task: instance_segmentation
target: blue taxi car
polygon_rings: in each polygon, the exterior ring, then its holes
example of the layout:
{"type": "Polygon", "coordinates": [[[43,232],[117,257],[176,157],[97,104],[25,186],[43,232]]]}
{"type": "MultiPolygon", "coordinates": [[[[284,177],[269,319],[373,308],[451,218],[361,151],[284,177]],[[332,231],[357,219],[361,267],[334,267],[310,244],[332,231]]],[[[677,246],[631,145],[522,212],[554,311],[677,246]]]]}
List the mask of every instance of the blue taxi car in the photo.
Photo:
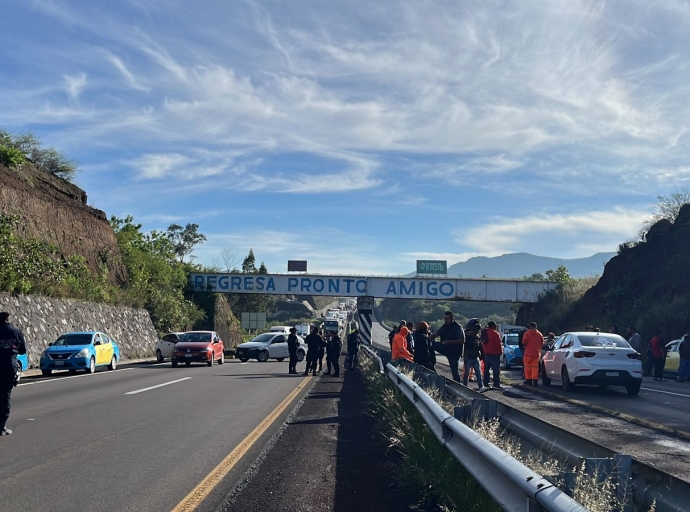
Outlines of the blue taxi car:
{"type": "Polygon", "coordinates": [[[120,350],[116,343],[104,333],[96,331],[89,331],[85,332],[70,332],[62,335],[52,344],[42,352],[40,360],[40,369],[44,376],[50,375],[55,370],[67,370],[71,373],[76,373],[76,371],[82,369],[89,373],[94,373],[97,366],[107,366],[109,370],[114,370],[120,358],[120,350]]]}
{"type": "Polygon", "coordinates": [[[514,366],[523,366],[523,355],[519,343],[520,334],[517,332],[508,332],[503,335],[503,354],[500,361],[501,366],[507,370],[514,366]]]}
{"type": "Polygon", "coordinates": [[[26,371],[27,370],[29,366],[28,359],[28,355],[26,354],[20,354],[22,355],[17,355],[17,362],[18,360],[20,366],[19,371],[20,371],[19,376],[20,379],[21,377],[21,373],[26,371]]]}

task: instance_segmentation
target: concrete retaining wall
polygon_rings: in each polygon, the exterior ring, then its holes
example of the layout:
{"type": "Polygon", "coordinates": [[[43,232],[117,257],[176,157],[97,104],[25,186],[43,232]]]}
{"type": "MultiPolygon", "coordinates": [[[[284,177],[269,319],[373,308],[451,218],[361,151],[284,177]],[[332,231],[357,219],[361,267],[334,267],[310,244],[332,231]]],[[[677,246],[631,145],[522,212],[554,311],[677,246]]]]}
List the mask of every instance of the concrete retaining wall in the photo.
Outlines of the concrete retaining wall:
{"type": "Polygon", "coordinates": [[[0,293],[0,311],[8,311],[10,315],[10,322],[24,332],[28,344],[30,365],[37,366],[42,351],[62,334],[72,331],[82,331],[97,330],[103,332],[116,341],[121,350],[122,359],[138,358],[152,356],[158,336],[147,311],[133,308],[111,306],[80,301],[34,296],[16,296],[0,293]]]}

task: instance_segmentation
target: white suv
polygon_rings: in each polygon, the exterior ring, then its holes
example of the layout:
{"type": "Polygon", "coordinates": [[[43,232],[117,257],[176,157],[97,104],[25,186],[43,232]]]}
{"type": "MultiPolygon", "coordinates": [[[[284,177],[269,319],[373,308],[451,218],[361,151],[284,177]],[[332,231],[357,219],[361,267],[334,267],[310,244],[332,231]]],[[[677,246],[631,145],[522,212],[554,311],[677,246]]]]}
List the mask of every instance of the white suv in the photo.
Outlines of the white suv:
{"type": "MultiPolygon", "coordinates": [[[[237,347],[236,352],[237,358],[244,362],[250,359],[255,359],[261,362],[265,362],[269,359],[275,359],[282,361],[289,357],[289,353],[287,343],[287,335],[283,333],[276,333],[268,332],[257,336],[250,341],[241,344],[237,347]]],[[[299,344],[297,355],[298,361],[302,361],[306,355],[306,346],[301,337],[297,336],[299,344]]]]}
{"type": "Polygon", "coordinates": [[[174,347],[184,333],[185,332],[175,332],[167,334],[156,343],[156,358],[158,363],[162,363],[166,359],[171,359],[174,347]]]}

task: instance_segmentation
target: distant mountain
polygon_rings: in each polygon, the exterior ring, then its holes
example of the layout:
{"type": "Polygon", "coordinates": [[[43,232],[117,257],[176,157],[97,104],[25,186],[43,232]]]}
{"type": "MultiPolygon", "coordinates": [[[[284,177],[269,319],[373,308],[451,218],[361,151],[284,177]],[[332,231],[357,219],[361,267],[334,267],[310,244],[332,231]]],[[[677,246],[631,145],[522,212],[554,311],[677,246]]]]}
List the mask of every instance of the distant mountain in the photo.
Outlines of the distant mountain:
{"type": "Polygon", "coordinates": [[[448,277],[480,278],[484,276],[491,278],[520,278],[537,273],[544,273],[548,270],[558,268],[561,264],[568,269],[570,275],[575,278],[590,277],[603,274],[605,264],[616,254],[612,253],[598,253],[587,258],[565,259],[538,256],[527,253],[513,253],[495,257],[473,257],[468,260],[451,265],[448,269],[448,277]]]}

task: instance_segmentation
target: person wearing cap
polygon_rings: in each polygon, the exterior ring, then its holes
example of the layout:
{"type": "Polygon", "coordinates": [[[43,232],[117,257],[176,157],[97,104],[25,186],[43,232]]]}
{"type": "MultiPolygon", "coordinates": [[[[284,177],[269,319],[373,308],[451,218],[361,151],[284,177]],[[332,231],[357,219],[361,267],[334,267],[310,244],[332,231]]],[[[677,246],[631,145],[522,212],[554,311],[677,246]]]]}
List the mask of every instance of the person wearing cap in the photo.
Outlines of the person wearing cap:
{"type": "Polygon", "coordinates": [[[299,344],[299,342],[296,334],[297,330],[295,327],[290,328],[290,333],[288,337],[287,342],[289,353],[289,374],[297,374],[296,366],[297,362],[297,351],[299,344]]]}
{"type": "Polygon", "coordinates": [[[524,348],[523,355],[523,363],[525,374],[525,380],[524,384],[534,386],[538,385],[539,369],[539,360],[544,342],[544,338],[541,332],[537,328],[536,322],[531,322],[528,329],[523,336],[523,344],[524,348]]]}
{"type": "Polygon", "coordinates": [[[9,313],[1,311],[0,316],[0,436],[4,436],[12,434],[11,430],[7,428],[7,424],[10,414],[12,389],[16,386],[20,367],[17,359],[17,355],[22,355],[27,353],[26,341],[22,332],[10,324],[9,319],[9,313]]]}
{"type": "Polygon", "coordinates": [[[328,366],[328,371],[327,375],[330,375],[330,367],[333,366],[333,377],[339,377],[340,369],[339,359],[342,351],[342,341],[337,332],[329,331],[330,335],[330,341],[329,339],[326,349],[328,366]]]}
{"type": "Polygon", "coordinates": [[[311,332],[305,339],[305,343],[307,344],[306,367],[303,375],[308,376],[311,369],[312,375],[316,377],[317,360],[319,353],[324,342],[320,335],[318,334],[318,330],[316,326],[311,326],[311,332]]]}
{"type": "Polygon", "coordinates": [[[459,360],[462,354],[462,347],[465,341],[465,334],[462,328],[455,319],[452,311],[446,311],[444,317],[444,323],[435,333],[431,334],[430,339],[432,340],[439,336],[441,341],[434,343],[434,350],[445,356],[448,360],[452,375],[453,380],[457,382],[461,382],[459,371],[459,360]]]}
{"type": "Polygon", "coordinates": [[[356,328],[347,336],[347,350],[349,358],[349,370],[351,373],[355,373],[355,369],[357,365],[357,358],[360,341],[359,332],[358,328],[356,328]]]}

